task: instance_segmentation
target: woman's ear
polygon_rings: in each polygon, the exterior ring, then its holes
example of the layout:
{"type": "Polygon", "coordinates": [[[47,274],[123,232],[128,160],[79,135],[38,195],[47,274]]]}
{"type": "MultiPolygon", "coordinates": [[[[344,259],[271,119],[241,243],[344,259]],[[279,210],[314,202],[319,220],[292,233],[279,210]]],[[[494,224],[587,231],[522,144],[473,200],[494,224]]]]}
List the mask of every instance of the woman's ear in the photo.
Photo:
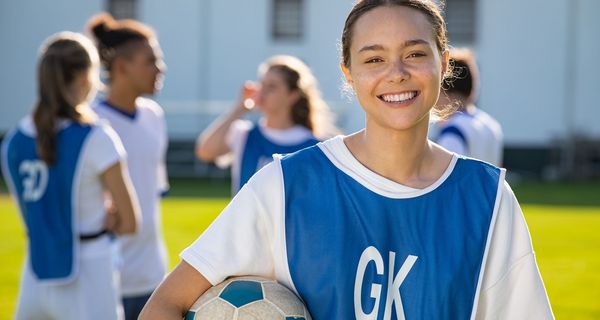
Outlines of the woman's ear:
{"type": "Polygon", "coordinates": [[[293,90],[292,90],[289,92],[290,100],[292,100],[294,104],[295,103],[300,99],[302,95],[300,89],[298,88],[293,90]]]}
{"type": "Polygon", "coordinates": [[[353,85],[353,82],[351,74],[349,68],[347,67],[342,63],[340,63],[340,68],[342,72],[343,73],[347,83],[350,85],[353,85]]]}
{"type": "Polygon", "coordinates": [[[445,50],[442,54],[441,56],[442,62],[441,60],[442,66],[442,78],[444,78],[449,70],[449,50],[445,50]]]}
{"type": "Polygon", "coordinates": [[[118,56],[113,60],[111,68],[111,74],[116,75],[120,75],[126,73],[126,68],[127,68],[126,64],[126,60],[122,56],[118,56]]]}

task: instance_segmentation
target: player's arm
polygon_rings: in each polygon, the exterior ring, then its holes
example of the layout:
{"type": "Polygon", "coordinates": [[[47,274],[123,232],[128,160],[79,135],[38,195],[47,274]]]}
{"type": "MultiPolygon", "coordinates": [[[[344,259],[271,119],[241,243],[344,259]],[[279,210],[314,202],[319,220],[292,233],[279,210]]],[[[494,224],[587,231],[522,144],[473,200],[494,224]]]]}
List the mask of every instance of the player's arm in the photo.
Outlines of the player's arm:
{"type": "Polygon", "coordinates": [[[196,300],[201,295],[212,286],[208,280],[194,268],[186,262],[182,260],[176,268],[171,272],[154,292],[140,314],[139,319],[145,320],[158,319],[164,320],[174,319],[181,320],[185,314],[196,300]]]}
{"type": "Polygon", "coordinates": [[[244,101],[250,97],[245,85],[242,90],[241,98],[239,100],[231,111],[223,115],[213,122],[198,138],[196,144],[196,156],[203,161],[214,161],[216,158],[229,152],[230,148],[227,143],[227,135],[231,126],[235,120],[240,118],[250,110],[244,106],[244,101]]]}
{"type": "Polygon", "coordinates": [[[112,232],[118,234],[129,234],[137,231],[141,220],[141,218],[138,200],[131,183],[126,165],[120,160],[106,169],[101,175],[101,180],[104,186],[109,193],[114,207],[114,212],[107,213],[114,216],[108,218],[107,229],[112,232]]]}

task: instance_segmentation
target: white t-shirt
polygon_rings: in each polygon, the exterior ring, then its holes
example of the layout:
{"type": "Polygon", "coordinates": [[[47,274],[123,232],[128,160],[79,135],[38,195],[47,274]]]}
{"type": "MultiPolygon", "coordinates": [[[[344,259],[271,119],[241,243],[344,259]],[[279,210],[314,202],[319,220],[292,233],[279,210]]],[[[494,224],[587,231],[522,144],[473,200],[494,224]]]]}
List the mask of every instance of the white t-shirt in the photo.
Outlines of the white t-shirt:
{"type": "Polygon", "coordinates": [[[502,165],[503,149],[503,134],[500,124],[488,114],[480,109],[474,108],[472,111],[458,112],[454,114],[446,121],[438,123],[439,135],[436,140],[437,143],[448,150],[463,155],[485,161],[497,166],[502,165]]]}
{"type": "MultiPolygon", "coordinates": [[[[240,119],[233,122],[228,131],[226,138],[226,143],[231,152],[217,159],[217,165],[224,167],[231,165],[232,179],[232,185],[233,193],[237,192],[237,187],[239,183],[242,158],[247,139],[248,133],[254,128],[255,124],[248,120],[242,120],[240,119]]],[[[280,130],[267,127],[262,120],[258,123],[261,132],[266,138],[279,145],[297,145],[313,137],[312,132],[305,127],[300,125],[296,125],[290,128],[280,130]]]]}
{"type": "Polygon", "coordinates": [[[131,297],[149,293],[156,288],[165,276],[167,269],[167,255],[161,230],[160,197],[168,188],[165,163],[166,152],[168,143],[163,109],[151,99],[140,98],[136,100],[136,115],[129,115],[110,106],[101,101],[96,101],[93,108],[99,117],[108,121],[119,136],[128,155],[127,161],[132,183],[140,203],[142,218],[142,224],[140,230],[134,235],[120,237],[122,260],[120,268],[121,272],[122,292],[124,297],[131,297]]]}
{"type": "MultiPolygon", "coordinates": [[[[284,191],[281,161],[276,157],[275,161],[262,169],[246,184],[208,229],[189,247],[180,254],[181,258],[194,267],[215,286],[229,276],[244,275],[255,275],[273,278],[296,291],[287,261],[284,191]]],[[[480,281],[476,319],[548,319],[553,317],[545,290],[537,267],[527,227],[519,205],[511,189],[502,179],[498,195],[495,224],[491,227],[492,237],[487,243],[488,254],[480,281]]],[[[335,166],[364,187],[384,197],[395,198],[414,198],[423,196],[437,188],[452,172],[457,161],[456,156],[439,181],[424,189],[409,188],[378,175],[361,164],[350,152],[343,141],[343,137],[339,136],[317,145],[335,166]]]]}

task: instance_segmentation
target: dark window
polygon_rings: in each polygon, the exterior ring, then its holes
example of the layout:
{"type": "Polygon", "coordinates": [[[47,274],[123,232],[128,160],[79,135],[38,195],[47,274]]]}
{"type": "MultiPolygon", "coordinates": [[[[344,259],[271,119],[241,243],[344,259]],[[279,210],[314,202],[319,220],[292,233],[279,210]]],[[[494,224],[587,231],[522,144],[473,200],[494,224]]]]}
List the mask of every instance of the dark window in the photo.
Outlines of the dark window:
{"type": "Polygon", "coordinates": [[[273,0],[272,35],[275,40],[300,40],[303,36],[303,26],[304,22],[303,7],[303,0],[273,0]]]}
{"type": "Polygon", "coordinates": [[[473,45],[476,39],[475,29],[476,31],[476,0],[446,0],[445,17],[447,25],[450,43],[456,46],[464,46],[473,45]]]}
{"type": "Polygon", "coordinates": [[[107,11],[112,14],[115,19],[136,19],[136,0],[107,0],[107,11]]]}

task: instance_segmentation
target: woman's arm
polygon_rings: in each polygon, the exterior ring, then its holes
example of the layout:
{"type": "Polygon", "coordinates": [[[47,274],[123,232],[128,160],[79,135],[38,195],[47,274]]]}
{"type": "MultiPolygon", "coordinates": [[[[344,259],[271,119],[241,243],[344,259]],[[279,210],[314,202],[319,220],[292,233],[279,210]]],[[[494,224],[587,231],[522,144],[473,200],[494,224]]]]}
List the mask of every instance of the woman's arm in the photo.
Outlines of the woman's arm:
{"type": "Polygon", "coordinates": [[[212,286],[208,280],[188,263],[182,260],[179,264],[167,277],[154,292],[146,304],[141,313],[139,319],[144,320],[158,319],[163,320],[173,319],[174,320],[181,320],[185,314],[197,299],[207,290],[212,286]]]}
{"type": "Polygon", "coordinates": [[[114,212],[108,212],[106,228],[110,231],[117,234],[130,234],[137,231],[141,221],[141,217],[138,199],[131,183],[126,165],[121,160],[107,168],[101,175],[101,180],[104,186],[110,194],[111,199],[114,212]]]}
{"type": "Polygon", "coordinates": [[[252,84],[247,83],[243,87],[241,97],[233,109],[216,120],[198,137],[196,145],[196,156],[203,161],[214,161],[216,158],[229,152],[230,149],[226,141],[226,137],[233,122],[241,117],[250,110],[244,106],[244,102],[252,97],[254,90],[252,84]]]}

